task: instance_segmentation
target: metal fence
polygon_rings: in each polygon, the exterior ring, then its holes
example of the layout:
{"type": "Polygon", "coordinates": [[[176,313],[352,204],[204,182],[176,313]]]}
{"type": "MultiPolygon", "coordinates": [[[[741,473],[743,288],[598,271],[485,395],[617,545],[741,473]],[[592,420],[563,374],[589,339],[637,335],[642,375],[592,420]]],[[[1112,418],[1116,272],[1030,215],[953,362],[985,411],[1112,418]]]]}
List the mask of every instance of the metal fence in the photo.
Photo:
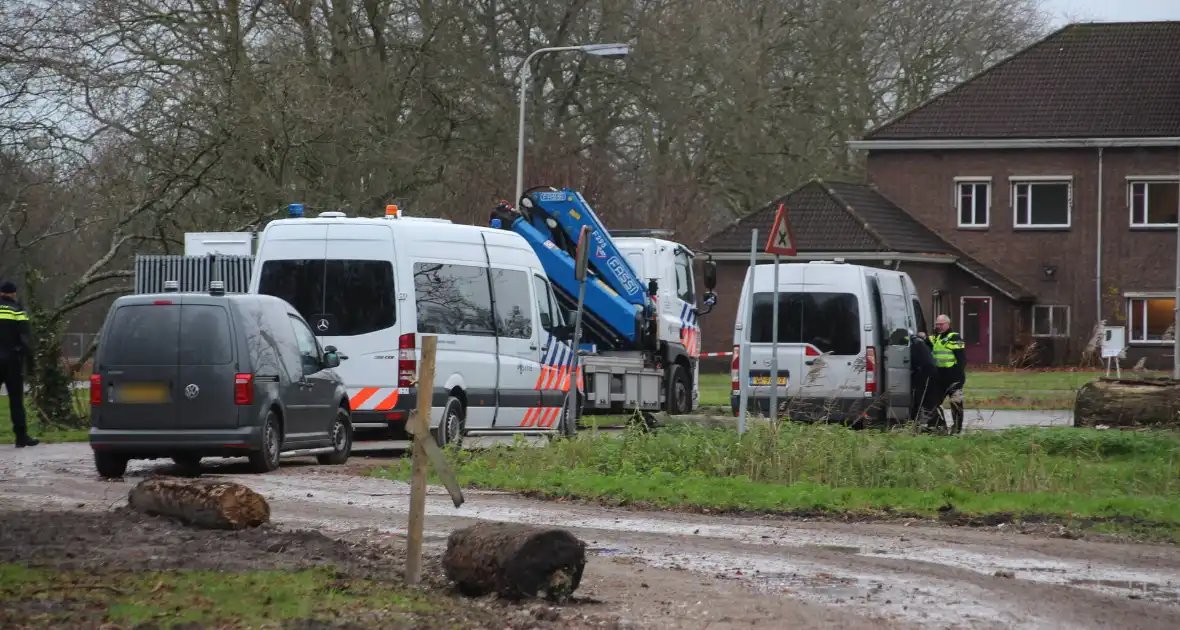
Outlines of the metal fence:
{"type": "Polygon", "coordinates": [[[82,357],[97,337],[98,333],[66,333],[63,337],[62,350],[65,359],[72,361],[76,361],[82,357]]]}
{"type": "Polygon", "coordinates": [[[226,293],[247,293],[254,258],[249,256],[210,255],[206,256],[162,255],[137,255],[135,262],[135,294],[164,292],[164,281],[175,280],[179,282],[179,292],[206,292],[212,279],[224,282],[226,293]]]}

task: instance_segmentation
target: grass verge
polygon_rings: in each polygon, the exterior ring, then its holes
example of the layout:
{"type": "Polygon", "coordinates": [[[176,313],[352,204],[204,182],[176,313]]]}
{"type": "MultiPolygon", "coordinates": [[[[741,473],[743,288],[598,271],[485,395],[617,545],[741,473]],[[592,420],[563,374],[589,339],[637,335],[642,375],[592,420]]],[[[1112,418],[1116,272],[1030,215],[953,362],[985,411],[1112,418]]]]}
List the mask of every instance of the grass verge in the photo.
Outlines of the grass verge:
{"type": "Polygon", "coordinates": [[[146,623],[165,628],[189,623],[198,627],[235,628],[287,627],[286,622],[309,620],[364,621],[367,627],[409,627],[411,619],[437,614],[448,602],[394,584],[344,576],[327,569],[284,571],[256,571],[239,573],[212,571],[123,572],[96,574],[59,571],[8,564],[0,565],[0,593],[5,601],[16,603],[0,613],[0,627],[78,627],[95,622],[130,627],[146,623]],[[8,625],[22,621],[33,625],[8,625]],[[37,608],[30,617],[28,607],[37,608]]]}
{"type": "MultiPolygon", "coordinates": [[[[88,428],[70,429],[52,426],[45,426],[35,420],[37,414],[29,407],[26,416],[28,421],[30,435],[47,443],[70,442],[83,442],[88,440],[88,428]]],[[[11,417],[8,402],[8,397],[0,395],[0,444],[11,444],[16,440],[12,430],[11,417]]],[[[88,409],[88,392],[75,392],[76,403],[78,409],[88,409]]]]}
{"type": "MultiPolygon", "coordinates": [[[[967,408],[1011,410],[1053,410],[1072,409],[1076,392],[1082,385],[1105,374],[1101,371],[1061,370],[1057,371],[1019,370],[1006,370],[969,371],[965,395],[967,408]]],[[[700,374],[701,404],[715,406],[728,406],[730,402],[730,378],[728,374],[700,374]]]]}
{"type": "MultiPolygon", "coordinates": [[[[654,432],[630,430],[618,438],[590,432],[540,448],[507,447],[450,453],[461,482],[476,487],[514,491],[552,498],[576,498],[612,504],[638,504],[668,509],[876,518],[907,514],[969,523],[1018,520],[1063,521],[1146,528],[1163,538],[1180,542],[1180,435],[1161,432],[1125,432],[1072,429],[1016,429],[1000,432],[982,432],[951,438],[785,423],[778,426],[758,425],[741,437],[731,430],[678,425],[654,432]]],[[[408,478],[409,462],[401,462],[374,474],[401,479],[408,478]]]]}

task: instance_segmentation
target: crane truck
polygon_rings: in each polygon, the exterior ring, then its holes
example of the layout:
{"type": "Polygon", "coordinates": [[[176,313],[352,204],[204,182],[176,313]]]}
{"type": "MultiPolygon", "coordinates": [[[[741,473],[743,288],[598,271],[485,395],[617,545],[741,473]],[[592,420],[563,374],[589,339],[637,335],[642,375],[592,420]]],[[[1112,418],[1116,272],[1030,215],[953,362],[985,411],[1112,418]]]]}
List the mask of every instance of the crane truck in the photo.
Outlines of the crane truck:
{"type": "Polygon", "coordinates": [[[703,309],[697,305],[693,265],[695,255],[688,247],[664,238],[672,234],[665,230],[620,230],[610,233],[581,193],[576,190],[539,187],[526,190],[515,207],[503,203],[492,213],[491,226],[512,231],[523,237],[537,253],[559,301],[567,312],[577,309],[579,282],[575,277],[577,241],[584,227],[588,227],[589,250],[583,312],[584,338],[578,347],[584,382],[580,412],[588,414],[650,413],[663,410],[673,415],[690,412],[699,406],[700,317],[707,314],[715,304],[716,266],[710,259],[704,263],[703,309]]]}

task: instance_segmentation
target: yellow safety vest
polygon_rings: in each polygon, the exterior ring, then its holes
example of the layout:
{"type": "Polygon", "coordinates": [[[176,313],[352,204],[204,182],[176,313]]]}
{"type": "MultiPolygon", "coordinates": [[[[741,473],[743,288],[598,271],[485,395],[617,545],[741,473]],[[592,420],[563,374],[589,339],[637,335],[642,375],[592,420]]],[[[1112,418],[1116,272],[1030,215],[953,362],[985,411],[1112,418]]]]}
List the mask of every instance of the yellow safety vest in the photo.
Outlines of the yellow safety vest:
{"type": "Polygon", "coordinates": [[[8,305],[0,304],[0,321],[28,321],[28,318],[25,312],[17,309],[8,305]]]}
{"type": "Polygon", "coordinates": [[[954,351],[965,349],[965,344],[957,332],[952,332],[947,334],[934,336],[932,340],[934,360],[938,368],[947,368],[954,367],[956,363],[954,351]]]}

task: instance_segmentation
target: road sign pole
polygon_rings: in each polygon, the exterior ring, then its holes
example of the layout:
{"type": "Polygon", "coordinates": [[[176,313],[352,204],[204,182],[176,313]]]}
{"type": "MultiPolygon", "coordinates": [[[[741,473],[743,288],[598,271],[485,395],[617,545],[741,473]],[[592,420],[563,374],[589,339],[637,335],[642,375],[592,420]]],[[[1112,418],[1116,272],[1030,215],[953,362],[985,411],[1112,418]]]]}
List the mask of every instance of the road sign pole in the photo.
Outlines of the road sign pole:
{"type": "Polygon", "coordinates": [[[768,416],[772,423],[777,422],[778,388],[777,382],[778,372],[778,356],[779,304],[779,269],[780,257],[776,253],[774,257],[772,319],[772,344],[770,366],[770,395],[768,416]]]}
{"type": "Polygon", "coordinates": [[[746,309],[743,317],[742,330],[739,348],[740,355],[739,366],[739,384],[740,388],[738,422],[738,434],[745,433],[749,397],[750,347],[754,293],[758,236],[758,229],[752,229],[751,236],[749,279],[747,289],[746,309]]]}

